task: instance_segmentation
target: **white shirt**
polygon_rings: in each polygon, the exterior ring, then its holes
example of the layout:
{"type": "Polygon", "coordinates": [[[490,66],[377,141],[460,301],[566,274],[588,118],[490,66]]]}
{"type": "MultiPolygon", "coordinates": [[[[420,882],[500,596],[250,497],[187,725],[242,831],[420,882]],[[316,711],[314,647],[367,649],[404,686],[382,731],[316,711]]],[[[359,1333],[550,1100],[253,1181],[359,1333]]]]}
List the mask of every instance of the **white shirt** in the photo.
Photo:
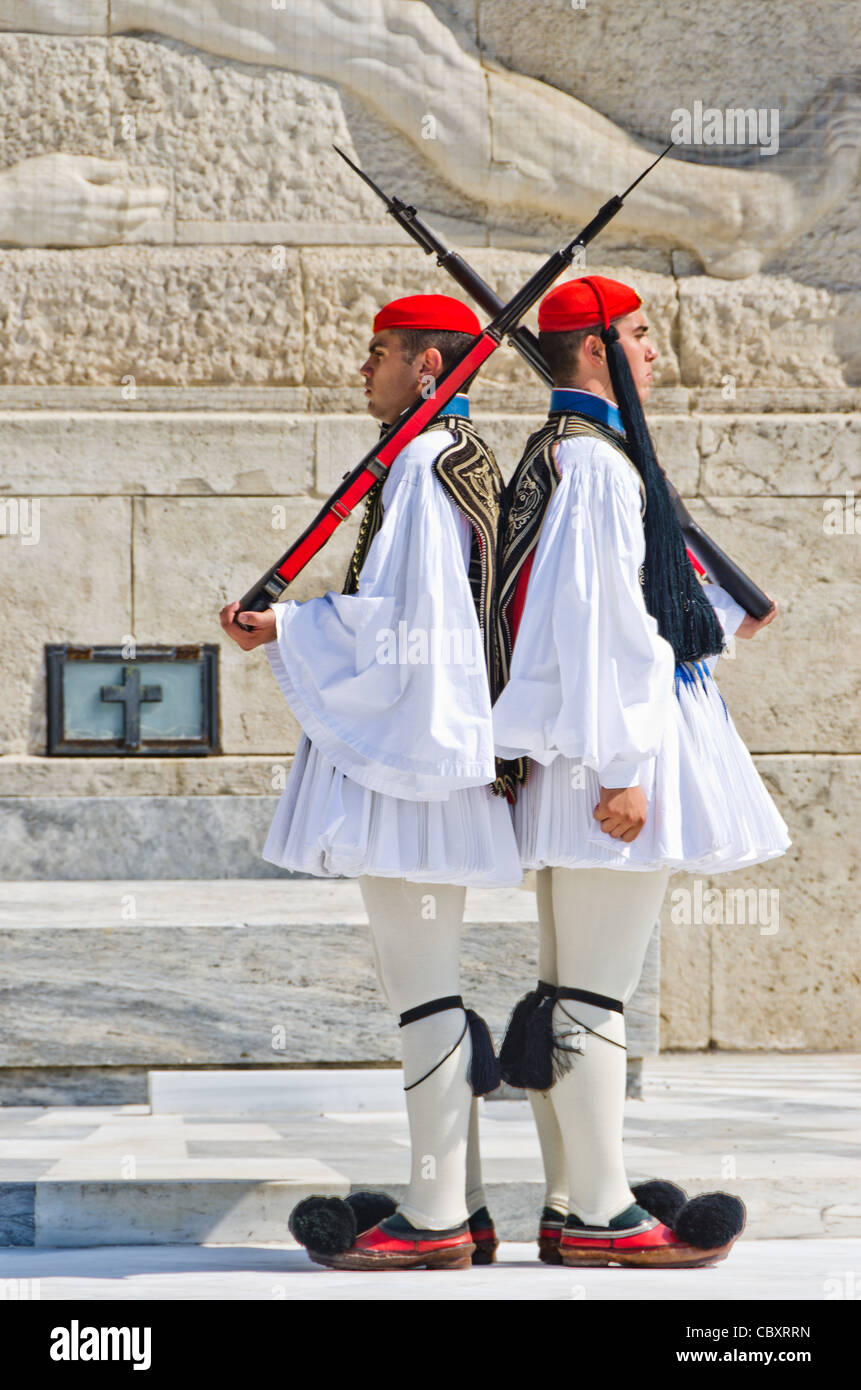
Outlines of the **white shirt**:
{"type": "MultiPolygon", "coordinates": [[[[504,757],[528,756],[545,766],[561,754],[595,770],[603,787],[633,787],[661,747],[670,701],[674,699],[674,653],[645,607],[638,571],[645,558],[645,541],[640,509],[641,495],[635,470],[613,447],[601,440],[562,439],[556,451],[561,479],[550,499],[537,546],[512,659],[510,681],[494,705],[493,718],[497,753],[504,757]]],[[[718,585],[704,586],[726,632],[735,631],[745,611],[718,585]]]]}
{"type": "Polygon", "coordinates": [[[279,686],[305,733],[334,767],[365,788],[416,801],[446,799],[452,791],[491,783],[495,775],[490,699],[479,628],[465,563],[469,545],[469,523],[458,513],[433,472],[433,462],[454,439],[446,430],[420,435],[398,454],[383,485],[384,519],[368,550],[356,595],[329,593],[302,603],[290,600],[275,605],[276,638],[264,647],[279,686]]]}

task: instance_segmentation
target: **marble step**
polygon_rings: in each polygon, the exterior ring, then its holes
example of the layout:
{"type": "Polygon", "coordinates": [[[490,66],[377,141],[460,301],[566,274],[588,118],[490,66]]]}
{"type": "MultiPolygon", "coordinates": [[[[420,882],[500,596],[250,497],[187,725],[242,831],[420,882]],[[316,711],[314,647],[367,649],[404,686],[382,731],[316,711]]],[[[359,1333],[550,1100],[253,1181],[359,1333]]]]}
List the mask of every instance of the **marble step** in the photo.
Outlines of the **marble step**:
{"type": "MultiPolygon", "coordinates": [[[[263,883],[241,880],[9,883],[0,890],[0,944],[7,986],[13,991],[0,1042],[0,1100],[7,1104],[39,1099],[28,1087],[48,1068],[61,1089],[60,1069],[143,1068],[154,1071],[273,1071],[283,1077],[286,1068],[372,1068],[400,1063],[398,1025],[376,983],[366,915],[356,881],[297,880],[263,883]]],[[[538,934],[534,893],[517,888],[468,891],[462,949],[462,995],[501,1039],[513,1003],[535,983],[538,934]]],[[[634,1061],[658,1051],[658,932],[650,944],[639,988],[626,1009],[631,1057],[634,1061]]],[[[120,1094],[124,1102],[143,1098],[138,1089],[120,1094]]]]}
{"type": "MultiPolygon", "coordinates": [[[[146,1244],[287,1244],[286,1219],[297,1201],[313,1192],[339,1195],[370,1186],[401,1196],[409,1176],[409,1138],[404,1110],[320,1110],[338,1096],[320,1091],[315,1110],[257,1116],[153,1113],[149,1107],[0,1107],[0,1244],[51,1246],[146,1244]]],[[[720,1189],[736,1193],[747,1205],[749,1239],[861,1235],[861,1087],[861,1058],[852,1055],[762,1056],[738,1054],[656,1058],[646,1068],[643,1100],[628,1103],[625,1114],[625,1160],[631,1183],[660,1176],[679,1183],[690,1195],[720,1189]]],[[[482,1162],[488,1202],[503,1240],[532,1240],[543,1193],[540,1151],[528,1101],[480,1105],[482,1162]]]]}
{"type": "Polygon", "coordinates": [[[148,1075],[149,1104],[152,1115],[220,1116],[281,1115],[296,1113],[357,1112],[402,1112],[404,1107],[403,1081],[400,1069],[308,1069],[283,1071],[151,1071],[148,1075]]]}
{"type": "MultiPolygon", "coordinates": [[[[66,1179],[0,1182],[0,1246],[87,1247],[133,1245],[295,1245],[286,1225],[295,1205],[309,1195],[341,1196],[369,1188],[389,1193],[396,1202],[406,1195],[407,1182],[388,1176],[385,1165],[371,1171],[363,1181],[352,1180],[323,1164],[305,1160],[285,1177],[253,1176],[246,1161],[218,1166],[218,1174],[162,1171],[130,1180],[98,1174],[66,1179]]],[[[750,1240],[840,1238],[861,1239],[861,1203],[843,1199],[850,1174],[827,1181],[805,1181],[803,1189],[787,1175],[727,1180],[703,1179],[694,1172],[674,1171],[674,1178],[691,1197],[720,1189],[742,1198],[747,1209],[746,1236],[750,1240]]],[[[541,1177],[486,1179],[483,1190],[501,1240],[534,1241],[545,1190],[541,1177]]],[[[668,1174],[666,1164],[656,1169],[628,1169],[630,1183],[668,1174]]]]}

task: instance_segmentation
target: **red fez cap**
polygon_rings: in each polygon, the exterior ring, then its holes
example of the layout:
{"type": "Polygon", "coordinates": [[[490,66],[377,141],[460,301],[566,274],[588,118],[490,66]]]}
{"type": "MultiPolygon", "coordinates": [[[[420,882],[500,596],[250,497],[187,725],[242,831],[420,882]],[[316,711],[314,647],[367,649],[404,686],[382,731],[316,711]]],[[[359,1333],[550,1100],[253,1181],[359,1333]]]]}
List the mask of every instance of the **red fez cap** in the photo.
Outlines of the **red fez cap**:
{"type": "Polygon", "coordinates": [[[448,296],[437,294],[407,296],[391,301],[378,312],[373,323],[374,333],[389,329],[421,329],[462,332],[477,336],[482,329],[476,314],[460,301],[448,296]]]}
{"type": "Polygon", "coordinates": [[[545,332],[567,332],[602,324],[606,329],[612,320],[635,311],[642,303],[640,296],[629,286],[601,275],[582,277],[563,284],[550,291],[541,302],[538,313],[539,330],[545,332]]]}

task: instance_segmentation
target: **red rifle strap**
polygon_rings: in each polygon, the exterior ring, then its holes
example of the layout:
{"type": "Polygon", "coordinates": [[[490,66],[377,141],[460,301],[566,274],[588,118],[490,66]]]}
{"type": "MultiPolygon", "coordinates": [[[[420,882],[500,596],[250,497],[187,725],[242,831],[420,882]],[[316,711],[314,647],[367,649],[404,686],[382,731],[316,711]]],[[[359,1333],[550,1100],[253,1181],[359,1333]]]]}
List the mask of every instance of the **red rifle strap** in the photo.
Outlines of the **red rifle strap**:
{"type": "MultiPolygon", "coordinates": [[[[499,345],[498,340],[485,330],[464,359],[445,379],[375,456],[375,460],[387,470],[403,448],[412,441],[435,416],[441,413],[445,405],[499,345]]],[[[377,480],[377,474],[367,466],[341,494],[307,536],[293,547],[276,573],[289,583],[322,547],[343,520],[347,518],[377,480]]]]}

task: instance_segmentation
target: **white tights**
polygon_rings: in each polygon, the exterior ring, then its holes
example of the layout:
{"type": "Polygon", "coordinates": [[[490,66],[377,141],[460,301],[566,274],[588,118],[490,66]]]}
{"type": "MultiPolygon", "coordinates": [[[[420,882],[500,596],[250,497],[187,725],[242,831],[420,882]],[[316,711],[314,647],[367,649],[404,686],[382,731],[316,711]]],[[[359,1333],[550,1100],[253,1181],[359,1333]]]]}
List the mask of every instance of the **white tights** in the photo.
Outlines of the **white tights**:
{"type": "MultiPolygon", "coordinates": [[[[450,1057],[424,1080],[405,1093],[411,1140],[411,1177],[406,1199],[399,1204],[398,1211],[417,1227],[439,1231],[459,1224],[486,1203],[481,1184],[477,1106],[467,1076],[471,1051],[468,1031],[450,1057]]],[[[371,928],[372,944],[380,985],[396,1018],[407,1010],[441,997],[460,994],[460,941],[466,889],[460,886],[412,883],[402,879],[363,875],[358,879],[371,928]]],[[[406,1088],[430,1071],[455,1045],[467,1022],[463,1010],[454,1008],[405,1025],[401,1030],[404,1083],[406,1088]]]]}
{"type": "MultiPolygon", "coordinates": [[[[570,1211],[588,1224],[602,1225],[634,1201],[624,1170],[622,1132],[626,1079],[626,1051],[624,1019],[619,1013],[580,1001],[560,1000],[554,1008],[554,1031],[581,1031],[571,1018],[604,1036],[581,1032],[583,1053],[573,1057],[571,1069],[547,1093],[529,1092],[544,1160],[547,1204],[563,1214],[570,1211]]],[[[540,927],[538,977],[545,982],[601,993],[628,1003],[637,986],[650,937],[666,890],[669,871],[633,872],[595,868],[580,870],[554,868],[537,873],[538,914],[540,927]]],[[[478,1137],[478,1107],[466,1077],[471,1053],[468,1034],[444,1064],[406,1094],[412,1153],[409,1190],[398,1210],[417,1227],[437,1230],[458,1224],[484,1205],[478,1137]]],[[[371,940],[381,987],[395,1016],[437,997],[460,994],[459,956],[465,888],[451,885],[417,884],[398,879],[364,876],[358,879],[371,926],[371,940]]],[[[464,1013],[454,1008],[407,1025],[401,1031],[405,1087],[424,1076],[454,1046],[465,1025],[464,1013]]]]}
{"type": "MultiPolygon", "coordinates": [[[[554,1032],[577,1033],[584,1052],[573,1055],[571,1069],[546,1093],[529,1091],[544,1161],[547,1204],[563,1214],[570,1211],[587,1224],[603,1225],[635,1201],[626,1178],[622,1152],[623,1114],[626,1084],[626,1052],[618,1044],[626,1042],[623,1014],[580,1001],[563,999],[554,1006],[554,1032]],[[602,1035],[597,1037],[577,1026],[582,1024],[602,1035]]],[[[538,978],[548,983],[600,993],[628,1003],[636,988],[651,935],[666,889],[669,871],[635,872],[597,868],[574,870],[547,867],[536,874],[540,933],[538,978]]]]}

